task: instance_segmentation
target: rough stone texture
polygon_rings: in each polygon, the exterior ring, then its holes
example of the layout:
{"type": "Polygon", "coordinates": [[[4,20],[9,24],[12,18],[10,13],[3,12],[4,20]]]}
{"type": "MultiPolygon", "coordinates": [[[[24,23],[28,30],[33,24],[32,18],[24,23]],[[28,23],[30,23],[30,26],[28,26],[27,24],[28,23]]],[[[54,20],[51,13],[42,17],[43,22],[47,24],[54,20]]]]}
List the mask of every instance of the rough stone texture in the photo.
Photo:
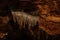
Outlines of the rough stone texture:
{"type": "Polygon", "coordinates": [[[44,0],[42,1],[43,0],[39,1],[42,3],[38,5],[37,6],[40,11],[40,19],[39,17],[40,24],[39,28],[40,28],[47,32],[48,34],[53,35],[60,34],[60,10],[59,6],[60,2],[59,4],[60,1],[58,0],[44,0]]]}
{"type": "MultiPolygon", "coordinates": [[[[60,11],[60,8],[59,8],[60,6],[59,6],[59,3],[60,1],[58,0],[55,1],[55,0],[37,0],[37,2],[34,2],[35,4],[34,5],[37,3],[37,5],[36,5],[38,7],[40,13],[39,13],[40,16],[39,16],[40,18],[39,18],[39,27],[38,27],[38,23],[37,22],[38,20],[37,20],[38,18],[36,18],[36,16],[32,16],[32,13],[33,11],[32,12],[30,11],[30,8],[31,8],[31,10],[32,10],[31,6],[29,6],[29,7],[27,6],[29,8],[29,12],[31,12],[31,15],[27,13],[21,12],[21,14],[19,14],[20,12],[13,12],[16,13],[16,14],[13,14],[13,17],[15,22],[17,21],[20,27],[19,28],[20,28],[20,33],[21,35],[20,35],[21,37],[20,38],[21,38],[21,40],[60,40],[60,35],[56,35],[56,34],[60,34],[60,23],[56,23],[56,22],[60,22],[60,18],[59,18],[60,17],[60,12],[59,11],[60,11]],[[57,20],[57,16],[59,20],[57,20]],[[50,16],[53,16],[53,17],[50,17],[50,16]],[[54,18],[54,19],[51,19],[51,18],[54,18]],[[49,19],[48,21],[47,19],[49,19]],[[17,14],[17,13],[19,13],[17,14]],[[14,17],[16,17],[14,18],[14,17]],[[17,18],[15,19],[15,18],[17,18]],[[55,19],[56,19],[56,20],[55,19]],[[54,36],[53,36],[54,35],[54,36]]],[[[4,7],[5,5],[8,5],[9,7],[11,7],[16,4],[15,3],[17,3],[17,1],[14,0],[12,1],[12,0],[10,0],[11,1],[9,5],[7,3],[5,4],[2,7],[4,7]]],[[[23,9],[25,8],[21,6],[25,6],[25,5],[20,6],[23,9]]],[[[32,0],[32,1],[35,1],[35,0],[32,0]]],[[[0,5],[1,8],[1,5],[0,5]]],[[[22,2],[21,3],[22,4],[22,2]]],[[[7,1],[6,1],[7,2],[7,1]]],[[[24,3],[23,3],[24,4],[24,3]]],[[[33,4],[33,3],[32,3],[33,4]]],[[[29,5],[29,4],[28,4],[29,5]]],[[[33,7],[33,6],[32,6],[33,7]]],[[[38,14],[38,13],[37,13],[38,14]]]]}

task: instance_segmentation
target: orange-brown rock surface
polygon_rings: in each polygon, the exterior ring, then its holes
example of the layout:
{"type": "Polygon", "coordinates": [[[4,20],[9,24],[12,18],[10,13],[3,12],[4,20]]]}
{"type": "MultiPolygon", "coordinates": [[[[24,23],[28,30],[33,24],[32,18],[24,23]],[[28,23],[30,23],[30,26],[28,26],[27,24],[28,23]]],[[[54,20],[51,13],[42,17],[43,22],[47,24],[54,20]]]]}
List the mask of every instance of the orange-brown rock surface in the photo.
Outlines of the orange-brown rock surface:
{"type": "Polygon", "coordinates": [[[59,0],[47,0],[43,1],[41,0],[41,3],[38,5],[37,6],[40,11],[39,15],[40,13],[39,24],[40,25],[39,28],[42,29],[48,33],[48,34],[53,35],[60,34],[60,14],[59,10],[60,12],[59,4],[59,0]]]}

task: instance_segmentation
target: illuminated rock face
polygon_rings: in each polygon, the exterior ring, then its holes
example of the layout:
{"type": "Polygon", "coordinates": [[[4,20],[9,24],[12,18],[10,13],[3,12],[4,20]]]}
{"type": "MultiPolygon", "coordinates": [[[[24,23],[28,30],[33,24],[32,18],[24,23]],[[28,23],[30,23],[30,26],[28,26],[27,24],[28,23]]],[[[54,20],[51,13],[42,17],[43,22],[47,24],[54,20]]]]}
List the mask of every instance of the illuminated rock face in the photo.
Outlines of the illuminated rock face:
{"type": "Polygon", "coordinates": [[[59,13],[60,10],[59,5],[59,1],[57,0],[58,1],[52,0],[47,0],[43,1],[41,0],[41,3],[38,5],[37,6],[40,11],[40,16],[39,21],[40,25],[39,28],[40,28],[47,32],[48,34],[53,35],[60,34],[60,11],[59,13]]]}

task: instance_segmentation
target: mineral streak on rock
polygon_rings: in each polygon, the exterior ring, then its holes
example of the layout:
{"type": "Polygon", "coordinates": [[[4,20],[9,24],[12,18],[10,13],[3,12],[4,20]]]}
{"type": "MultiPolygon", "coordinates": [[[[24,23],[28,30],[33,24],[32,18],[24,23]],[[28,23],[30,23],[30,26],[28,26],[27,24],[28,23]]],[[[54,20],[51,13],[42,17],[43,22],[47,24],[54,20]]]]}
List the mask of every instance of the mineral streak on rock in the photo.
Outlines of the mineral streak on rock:
{"type": "Polygon", "coordinates": [[[28,22],[28,27],[33,27],[35,24],[36,26],[36,24],[38,21],[38,16],[33,16],[23,12],[12,12],[12,13],[14,16],[13,15],[15,22],[17,21],[20,27],[24,26],[23,28],[25,28],[26,23],[27,24],[28,22]]]}

